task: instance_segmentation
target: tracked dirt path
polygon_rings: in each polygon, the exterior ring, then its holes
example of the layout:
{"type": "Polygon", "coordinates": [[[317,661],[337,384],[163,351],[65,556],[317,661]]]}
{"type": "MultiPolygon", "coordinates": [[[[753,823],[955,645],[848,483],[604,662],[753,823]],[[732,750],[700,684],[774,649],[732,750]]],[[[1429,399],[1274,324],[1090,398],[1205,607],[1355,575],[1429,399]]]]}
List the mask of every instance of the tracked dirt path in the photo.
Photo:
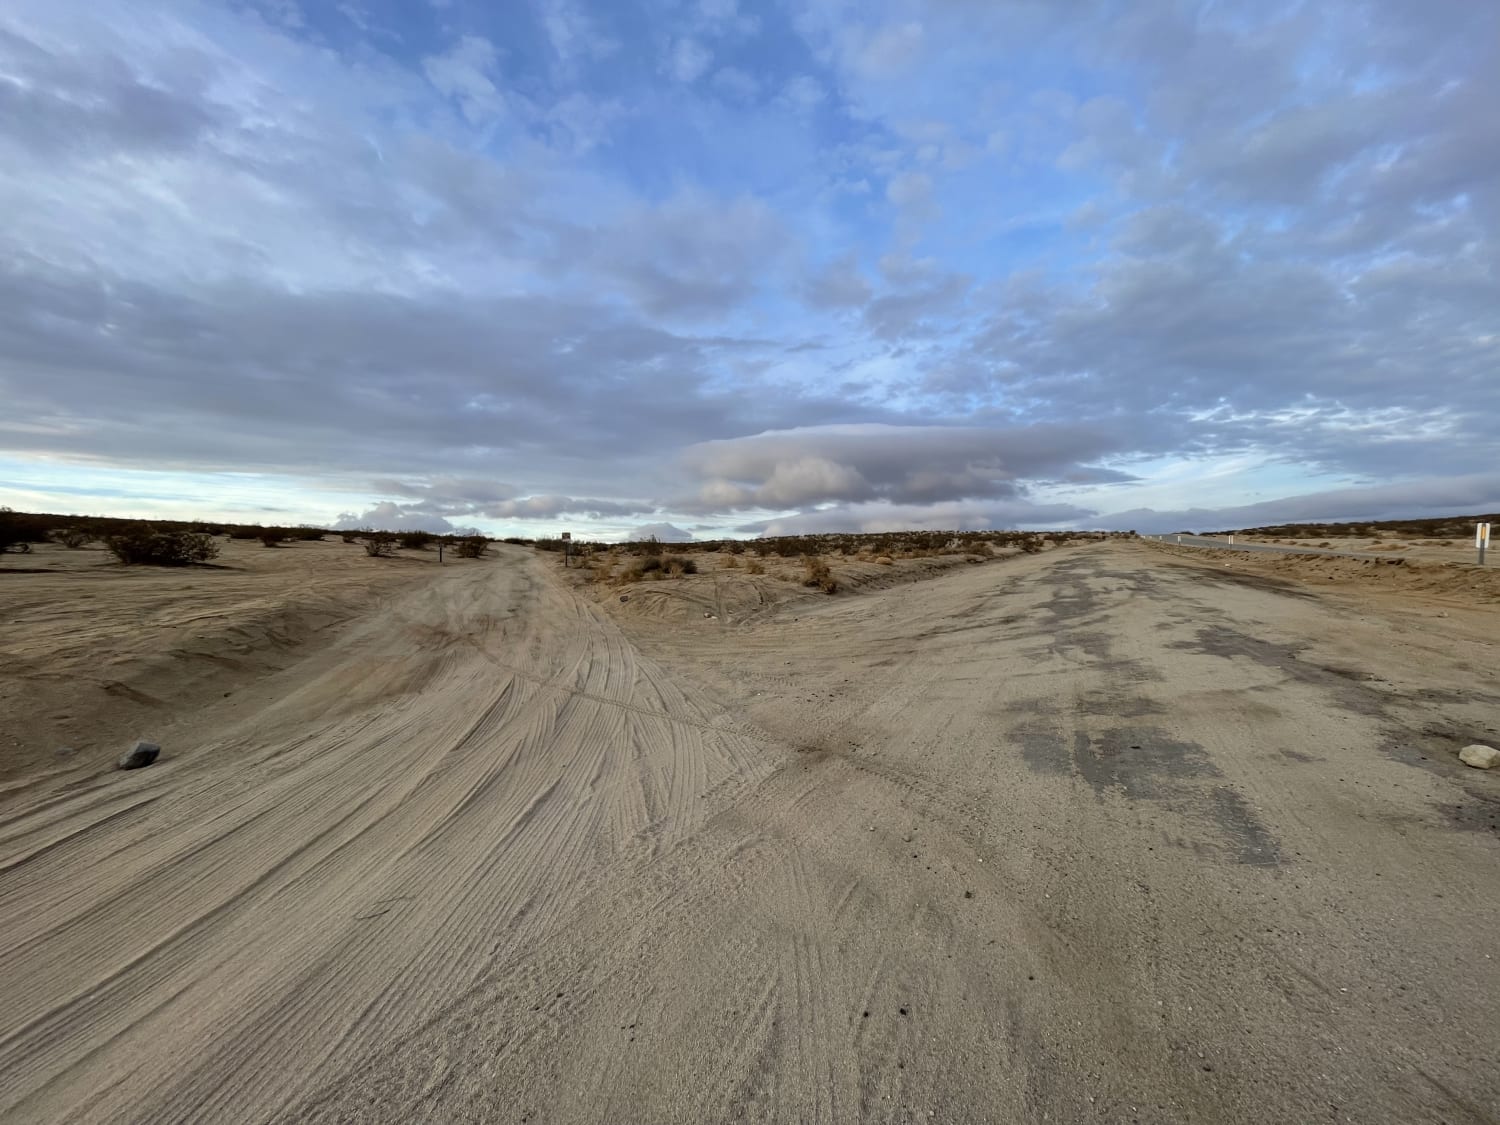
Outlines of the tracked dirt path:
{"type": "Polygon", "coordinates": [[[0,804],[0,1118],[21,1121],[1255,1121],[1488,1122],[1500,1100],[1492,1032],[1500,1024],[1498,779],[1454,767],[1451,743],[1491,735],[1500,701],[1483,630],[1368,614],[1297,588],[1166,559],[1142,546],[1095,545],[967,571],[907,588],[817,603],[746,629],[619,628],[519,552],[423,582],[268,684],[251,718],[204,715],[202,744],[145,772],[38,780],[0,804]]]}

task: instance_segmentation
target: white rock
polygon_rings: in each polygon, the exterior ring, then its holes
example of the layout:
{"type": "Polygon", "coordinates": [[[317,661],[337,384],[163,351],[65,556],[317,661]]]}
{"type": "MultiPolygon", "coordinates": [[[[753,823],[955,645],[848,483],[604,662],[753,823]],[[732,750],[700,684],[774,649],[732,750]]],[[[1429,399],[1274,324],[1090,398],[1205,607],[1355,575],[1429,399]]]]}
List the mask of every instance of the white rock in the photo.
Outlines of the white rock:
{"type": "Polygon", "coordinates": [[[1500,763],[1500,750],[1481,744],[1472,744],[1460,750],[1458,756],[1463,763],[1472,767],[1482,769],[1490,769],[1500,763]]]}

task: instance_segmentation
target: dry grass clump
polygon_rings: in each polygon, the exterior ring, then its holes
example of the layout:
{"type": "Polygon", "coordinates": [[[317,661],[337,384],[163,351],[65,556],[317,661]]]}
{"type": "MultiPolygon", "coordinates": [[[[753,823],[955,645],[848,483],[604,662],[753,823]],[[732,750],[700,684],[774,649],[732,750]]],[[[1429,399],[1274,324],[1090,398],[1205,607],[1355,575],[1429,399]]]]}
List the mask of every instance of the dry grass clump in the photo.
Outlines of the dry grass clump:
{"type": "Polygon", "coordinates": [[[662,580],[697,573],[697,563],[689,558],[664,558],[659,555],[647,555],[632,562],[621,572],[618,581],[625,583],[662,580]]]}
{"type": "Polygon", "coordinates": [[[741,567],[738,558],[733,554],[722,554],[720,561],[720,567],[723,569],[737,569],[741,567]]]}
{"type": "Polygon", "coordinates": [[[804,556],[804,564],[806,575],[803,581],[803,585],[820,589],[828,595],[837,592],[838,586],[829,566],[820,556],[804,556]]]}
{"type": "Polygon", "coordinates": [[[890,566],[894,565],[894,561],[890,556],[882,555],[874,558],[874,562],[879,565],[886,566],[890,566]]]}
{"type": "Polygon", "coordinates": [[[747,563],[745,568],[747,573],[753,575],[763,575],[767,572],[763,563],[756,559],[747,563]]]}

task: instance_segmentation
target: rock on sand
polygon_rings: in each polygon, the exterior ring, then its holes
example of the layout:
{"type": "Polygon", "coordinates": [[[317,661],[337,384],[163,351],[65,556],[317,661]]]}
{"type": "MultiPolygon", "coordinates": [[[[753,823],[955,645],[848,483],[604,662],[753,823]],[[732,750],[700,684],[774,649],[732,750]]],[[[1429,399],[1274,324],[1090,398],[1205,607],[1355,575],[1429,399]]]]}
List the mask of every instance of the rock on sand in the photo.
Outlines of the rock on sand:
{"type": "Polygon", "coordinates": [[[1500,762],[1500,750],[1481,744],[1471,744],[1460,750],[1457,757],[1464,763],[1472,767],[1482,769],[1490,769],[1500,762]]]}
{"type": "Polygon", "coordinates": [[[130,751],[121,757],[117,767],[123,770],[141,768],[152,765],[160,753],[160,745],[144,741],[137,741],[130,751]]]}

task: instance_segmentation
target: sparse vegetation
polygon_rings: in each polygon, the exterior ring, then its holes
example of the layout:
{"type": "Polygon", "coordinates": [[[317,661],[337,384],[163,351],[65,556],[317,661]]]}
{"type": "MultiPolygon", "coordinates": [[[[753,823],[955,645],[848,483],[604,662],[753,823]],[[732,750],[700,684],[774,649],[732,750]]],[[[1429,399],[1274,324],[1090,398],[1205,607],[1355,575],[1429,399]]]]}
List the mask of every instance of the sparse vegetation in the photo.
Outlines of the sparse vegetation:
{"type": "Polygon", "coordinates": [[[413,530],[399,533],[398,538],[399,544],[402,549],[417,550],[424,550],[437,539],[437,535],[431,532],[420,530],[413,530]]]}
{"type": "Polygon", "coordinates": [[[631,562],[619,575],[618,582],[627,583],[668,579],[697,573],[697,563],[692,558],[665,558],[660,555],[648,555],[631,562]]]}
{"type": "Polygon", "coordinates": [[[455,553],[462,558],[476,559],[482,557],[488,551],[489,541],[486,537],[479,535],[460,537],[452,541],[455,553]]]}
{"type": "Polygon", "coordinates": [[[806,570],[806,576],[803,581],[803,585],[820,589],[825,593],[830,595],[836,593],[838,586],[829,566],[820,556],[805,556],[804,561],[804,566],[806,570]]]}
{"type": "Polygon", "coordinates": [[[185,566],[204,563],[216,557],[220,550],[219,544],[209,534],[180,530],[157,530],[147,523],[127,533],[106,537],[105,544],[121,563],[128,565],[185,566]]]}
{"type": "Polygon", "coordinates": [[[76,526],[54,530],[52,534],[52,539],[68,549],[81,549],[97,537],[89,530],[81,526],[76,526]]]}
{"type": "Polygon", "coordinates": [[[366,555],[370,557],[381,558],[394,557],[397,545],[397,538],[395,534],[388,532],[366,531],[363,536],[363,544],[366,555]]]}
{"type": "Polygon", "coordinates": [[[746,564],[745,569],[748,574],[755,575],[764,575],[766,571],[765,565],[756,558],[746,564]]]}
{"type": "MultiPolygon", "coordinates": [[[[1305,540],[1376,537],[1403,540],[1426,539],[1444,539],[1461,542],[1473,536],[1475,524],[1481,522],[1500,522],[1500,513],[1458,515],[1420,519],[1402,519],[1368,522],[1280,524],[1254,528],[1234,529],[1235,534],[1280,537],[1305,540]]],[[[1210,534],[1225,535],[1231,531],[1219,531],[1210,534]]]]}
{"type": "Polygon", "coordinates": [[[270,548],[278,548],[283,540],[283,535],[279,530],[273,529],[263,529],[258,537],[263,547],[270,548]]]}

